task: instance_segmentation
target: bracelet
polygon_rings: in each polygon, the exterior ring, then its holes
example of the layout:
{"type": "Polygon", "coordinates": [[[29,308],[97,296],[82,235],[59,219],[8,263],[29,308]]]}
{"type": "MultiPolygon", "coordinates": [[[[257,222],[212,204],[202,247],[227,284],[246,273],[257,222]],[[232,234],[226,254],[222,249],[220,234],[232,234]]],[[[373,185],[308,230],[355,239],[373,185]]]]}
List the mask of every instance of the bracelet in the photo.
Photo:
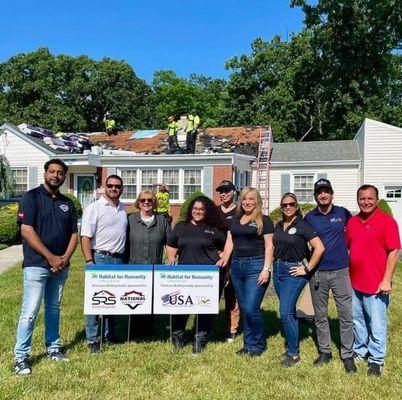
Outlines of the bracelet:
{"type": "Polygon", "coordinates": [[[92,263],[95,261],[93,259],[89,259],[84,261],[87,263],[93,262],[92,263]]]}
{"type": "Polygon", "coordinates": [[[306,266],[304,266],[304,272],[307,274],[311,273],[310,272],[309,268],[306,266]]]}
{"type": "Polygon", "coordinates": [[[271,268],[263,268],[263,271],[272,272],[271,268]]]}

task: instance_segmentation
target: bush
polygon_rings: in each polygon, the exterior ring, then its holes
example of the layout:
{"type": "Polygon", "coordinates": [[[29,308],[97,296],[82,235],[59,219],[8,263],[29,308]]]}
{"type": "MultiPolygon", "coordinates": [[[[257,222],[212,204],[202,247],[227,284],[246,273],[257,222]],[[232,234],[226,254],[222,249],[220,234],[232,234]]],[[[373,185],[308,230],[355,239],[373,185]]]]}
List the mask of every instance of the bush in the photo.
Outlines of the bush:
{"type": "MultiPolygon", "coordinates": [[[[275,209],[269,215],[274,224],[275,224],[281,220],[282,218],[281,208],[279,207],[275,209]]],[[[305,216],[309,211],[313,210],[316,206],[315,204],[309,203],[303,203],[299,205],[303,216],[305,216]]]]}
{"type": "Polygon", "coordinates": [[[393,214],[391,209],[388,203],[385,199],[380,199],[378,203],[378,209],[379,207],[382,211],[391,216],[393,216],[393,214]]]}
{"type": "Polygon", "coordinates": [[[196,191],[189,196],[182,205],[180,209],[180,215],[178,220],[177,223],[182,222],[185,220],[186,215],[189,205],[193,199],[200,196],[204,196],[204,194],[200,191],[196,191]]]}
{"type": "Polygon", "coordinates": [[[72,201],[76,209],[77,217],[77,218],[81,218],[83,212],[82,207],[80,203],[76,197],[74,195],[70,194],[63,194],[67,197],[72,201]]]}
{"type": "Polygon", "coordinates": [[[20,237],[20,230],[17,221],[18,203],[13,203],[6,206],[0,208],[0,243],[8,245],[12,245],[19,241],[20,237]]]}

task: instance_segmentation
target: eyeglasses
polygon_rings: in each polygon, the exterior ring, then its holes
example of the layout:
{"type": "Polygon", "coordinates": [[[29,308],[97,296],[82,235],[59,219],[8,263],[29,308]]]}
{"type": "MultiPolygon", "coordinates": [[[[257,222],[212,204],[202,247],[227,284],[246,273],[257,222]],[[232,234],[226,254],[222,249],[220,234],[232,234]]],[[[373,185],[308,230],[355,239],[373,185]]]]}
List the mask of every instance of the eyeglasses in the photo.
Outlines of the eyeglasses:
{"type": "Polygon", "coordinates": [[[140,203],[147,203],[145,202],[149,203],[152,203],[153,201],[153,199],[151,198],[142,198],[141,200],[140,198],[140,203]]]}
{"type": "Polygon", "coordinates": [[[205,212],[205,209],[203,208],[196,208],[194,207],[193,206],[192,211],[199,212],[205,212]]]}
{"type": "Polygon", "coordinates": [[[106,184],[106,187],[109,189],[115,188],[117,189],[121,189],[122,187],[122,185],[118,184],[106,184]]]}
{"type": "Polygon", "coordinates": [[[296,206],[296,202],[291,202],[289,203],[282,203],[281,206],[282,209],[286,209],[288,207],[292,208],[296,206]]]}

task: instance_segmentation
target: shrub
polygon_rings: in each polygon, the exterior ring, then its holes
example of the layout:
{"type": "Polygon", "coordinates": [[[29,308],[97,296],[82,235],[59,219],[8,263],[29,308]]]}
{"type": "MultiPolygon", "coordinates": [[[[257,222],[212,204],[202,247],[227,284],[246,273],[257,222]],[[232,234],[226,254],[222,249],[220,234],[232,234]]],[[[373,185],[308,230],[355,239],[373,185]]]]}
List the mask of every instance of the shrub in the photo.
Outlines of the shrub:
{"type": "Polygon", "coordinates": [[[201,191],[197,191],[193,193],[185,200],[180,209],[180,215],[178,220],[177,223],[182,222],[185,220],[186,215],[189,205],[193,199],[200,196],[204,196],[204,195],[201,191]]]}
{"type": "Polygon", "coordinates": [[[388,203],[385,199],[380,199],[378,203],[378,209],[379,207],[382,211],[391,216],[393,216],[393,214],[391,209],[388,203]]]}
{"type": "Polygon", "coordinates": [[[77,217],[77,218],[81,218],[83,213],[81,204],[75,196],[71,194],[63,194],[67,197],[72,201],[76,209],[77,217]]]}
{"type": "MultiPolygon", "coordinates": [[[[281,208],[279,207],[275,209],[269,215],[274,224],[275,224],[280,221],[282,217],[281,208]]],[[[309,211],[313,210],[316,206],[315,204],[309,203],[303,203],[299,205],[303,216],[305,216],[309,211]]]]}
{"type": "Polygon", "coordinates": [[[20,237],[20,230],[17,221],[18,203],[13,203],[6,206],[0,208],[0,243],[8,245],[12,245],[18,241],[20,237]]]}

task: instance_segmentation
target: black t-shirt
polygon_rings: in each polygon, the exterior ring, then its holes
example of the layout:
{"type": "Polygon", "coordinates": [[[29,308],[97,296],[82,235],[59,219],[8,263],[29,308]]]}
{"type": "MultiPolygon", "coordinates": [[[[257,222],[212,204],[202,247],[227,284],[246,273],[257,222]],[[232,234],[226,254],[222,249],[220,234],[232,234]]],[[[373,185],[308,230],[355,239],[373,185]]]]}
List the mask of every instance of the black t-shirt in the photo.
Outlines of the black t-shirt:
{"type": "Polygon", "coordinates": [[[190,222],[188,223],[179,223],[168,237],[167,245],[178,249],[178,264],[183,265],[214,265],[219,258],[218,251],[222,251],[226,240],[226,236],[225,233],[218,229],[205,224],[199,225],[195,225],[190,222]]]}
{"type": "Polygon", "coordinates": [[[287,228],[285,231],[283,228],[283,221],[278,222],[275,226],[275,230],[273,238],[274,248],[274,259],[279,259],[285,261],[301,261],[305,258],[310,259],[310,251],[307,243],[318,235],[311,226],[299,216],[287,228]]]}
{"type": "MultiPolygon", "coordinates": [[[[63,255],[66,251],[71,238],[72,234],[77,233],[77,219],[75,206],[70,199],[60,193],[54,197],[47,191],[43,185],[29,191],[24,194],[19,205],[18,216],[18,225],[31,225],[48,250],[54,254],[59,256],[63,255]]],[[[24,258],[23,267],[28,266],[37,266],[49,268],[49,264],[45,258],[30,247],[27,242],[23,239],[23,252],[24,258]]]]}
{"type": "Polygon", "coordinates": [[[234,250],[233,251],[233,257],[249,257],[265,255],[265,251],[264,234],[272,234],[274,231],[274,227],[272,221],[268,216],[264,215],[263,218],[263,233],[260,235],[257,234],[258,225],[251,221],[243,225],[240,223],[240,219],[237,217],[233,218],[230,228],[230,230],[232,237],[234,250]]]}
{"type": "Polygon", "coordinates": [[[218,206],[217,208],[220,216],[224,224],[227,231],[231,228],[230,227],[232,221],[235,216],[236,212],[236,207],[231,210],[228,212],[223,212],[221,206],[218,206]]]}

